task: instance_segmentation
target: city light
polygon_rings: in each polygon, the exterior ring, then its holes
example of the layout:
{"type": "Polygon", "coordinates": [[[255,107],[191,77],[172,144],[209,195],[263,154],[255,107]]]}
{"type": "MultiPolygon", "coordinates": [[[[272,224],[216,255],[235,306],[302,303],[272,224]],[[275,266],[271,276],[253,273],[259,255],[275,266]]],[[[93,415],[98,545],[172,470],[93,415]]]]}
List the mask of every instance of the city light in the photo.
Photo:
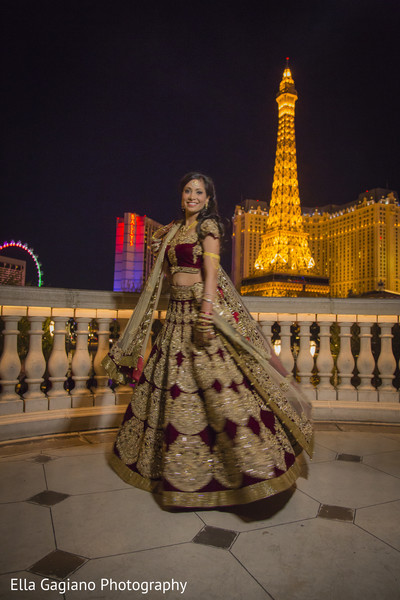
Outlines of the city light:
{"type": "Polygon", "coordinates": [[[11,247],[17,248],[27,252],[33,260],[35,264],[37,270],[38,280],[38,287],[41,287],[43,282],[43,272],[41,269],[41,264],[38,258],[34,253],[33,249],[29,248],[27,244],[20,241],[15,242],[13,239],[9,242],[5,241],[0,247],[0,251],[5,249],[11,247]]]}
{"type": "Polygon", "coordinates": [[[281,352],[281,341],[280,339],[276,339],[273,345],[274,347],[274,351],[277,356],[279,356],[281,352]]]}

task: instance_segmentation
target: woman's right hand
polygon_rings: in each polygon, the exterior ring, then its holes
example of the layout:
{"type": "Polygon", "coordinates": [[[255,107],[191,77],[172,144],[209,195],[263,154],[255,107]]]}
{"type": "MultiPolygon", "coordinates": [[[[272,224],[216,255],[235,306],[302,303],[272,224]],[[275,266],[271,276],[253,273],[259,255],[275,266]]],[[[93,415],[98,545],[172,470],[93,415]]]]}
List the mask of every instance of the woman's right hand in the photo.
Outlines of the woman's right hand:
{"type": "Polygon", "coordinates": [[[197,347],[200,348],[208,347],[211,343],[211,342],[215,337],[215,333],[213,329],[209,331],[199,331],[198,329],[194,328],[194,342],[197,347]]]}

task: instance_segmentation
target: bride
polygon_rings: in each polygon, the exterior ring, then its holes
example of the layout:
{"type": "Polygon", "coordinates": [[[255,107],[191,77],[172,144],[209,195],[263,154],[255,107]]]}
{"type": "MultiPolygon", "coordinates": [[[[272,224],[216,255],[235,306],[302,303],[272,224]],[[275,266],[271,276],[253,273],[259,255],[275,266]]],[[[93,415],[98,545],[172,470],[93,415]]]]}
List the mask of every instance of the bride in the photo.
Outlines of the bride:
{"type": "Polygon", "coordinates": [[[112,466],[126,482],[155,494],[162,505],[197,508],[242,504],[268,497],[292,486],[301,471],[295,457],[304,449],[311,455],[313,438],[308,405],[295,385],[291,384],[277,358],[271,355],[269,345],[246,309],[228,277],[219,265],[220,242],[222,233],[213,180],[200,173],[187,173],[180,182],[182,218],[158,230],[153,237],[153,246],[157,254],[155,264],[127,327],[104,361],[104,365],[112,378],[121,383],[131,380],[137,381],[114,447],[112,466]],[[164,272],[169,276],[171,293],[165,320],[145,365],[143,359],[151,329],[152,315],[159,299],[164,272]]]}

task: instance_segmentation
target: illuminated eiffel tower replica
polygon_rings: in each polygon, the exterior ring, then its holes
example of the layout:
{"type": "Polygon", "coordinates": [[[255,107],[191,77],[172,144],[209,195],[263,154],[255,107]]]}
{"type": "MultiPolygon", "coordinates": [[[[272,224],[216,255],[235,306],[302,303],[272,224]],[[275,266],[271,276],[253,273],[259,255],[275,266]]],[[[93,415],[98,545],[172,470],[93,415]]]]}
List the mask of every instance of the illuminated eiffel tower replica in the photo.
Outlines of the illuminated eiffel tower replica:
{"type": "Polygon", "coordinates": [[[308,244],[308,234],[304,231],[300,203],[297,172],[295,133],[295,103],[298,97],[290,70],[287,63],[276,99],[278,104],[279,114],[277,145],[271,201],[267,224],[267,228],[258,257],[255,263],[255,272],[253,276],[242,281],[241,290],[242,295],[265,296],[327,296],[329,292],[329,280],[315,273],[315,263],[308,244]]]}

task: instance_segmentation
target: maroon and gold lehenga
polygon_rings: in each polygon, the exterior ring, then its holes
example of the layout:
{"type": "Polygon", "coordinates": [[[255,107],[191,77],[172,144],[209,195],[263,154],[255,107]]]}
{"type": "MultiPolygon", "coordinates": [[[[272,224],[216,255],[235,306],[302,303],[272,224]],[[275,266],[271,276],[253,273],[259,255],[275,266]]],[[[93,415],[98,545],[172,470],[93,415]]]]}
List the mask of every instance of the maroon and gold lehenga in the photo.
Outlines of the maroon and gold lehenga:
{"type": "MultiPolygon", "coordinates": [[[[220,270],[214,313],[215,337],[206,348],[198,348],[193,341],[193,330],[201,304],[203,284],[197,283],[191,286],[171,286],[170,300],[165,320],[134,390],[114,447],[112,466],[123,479],[134,486],[155,493],[163,506],[208,507],[247,503],[276,494],[292,486],[300,472],[296,457],[303,449],[312,453],[312,427],[307,415],[307,407],[298,389],[270,365],[268,344],[247,312],[226,274],[220,270]]],[[[128,344],[121,343],[112,349],[105,363],[111,375],[121,382],[133,370],[141,356],[137,354],[138,341],[145,342],[156,297],[142,308],[141,322],[137,320],[128,344]]],[[[193,265],[201,261],[200,242],[193,230],[183,244],[176,244],[172,231],[161,252],[166,253],[170,268],[179,267],[180,260],[187,260],[188,244],[193,246],[193,265]]],[[[216,235],[213,223],[204,226],[207,234],[216,235]]],[[[156,289],[148,289],[148,295],[158,296],[156,289]]]]}

